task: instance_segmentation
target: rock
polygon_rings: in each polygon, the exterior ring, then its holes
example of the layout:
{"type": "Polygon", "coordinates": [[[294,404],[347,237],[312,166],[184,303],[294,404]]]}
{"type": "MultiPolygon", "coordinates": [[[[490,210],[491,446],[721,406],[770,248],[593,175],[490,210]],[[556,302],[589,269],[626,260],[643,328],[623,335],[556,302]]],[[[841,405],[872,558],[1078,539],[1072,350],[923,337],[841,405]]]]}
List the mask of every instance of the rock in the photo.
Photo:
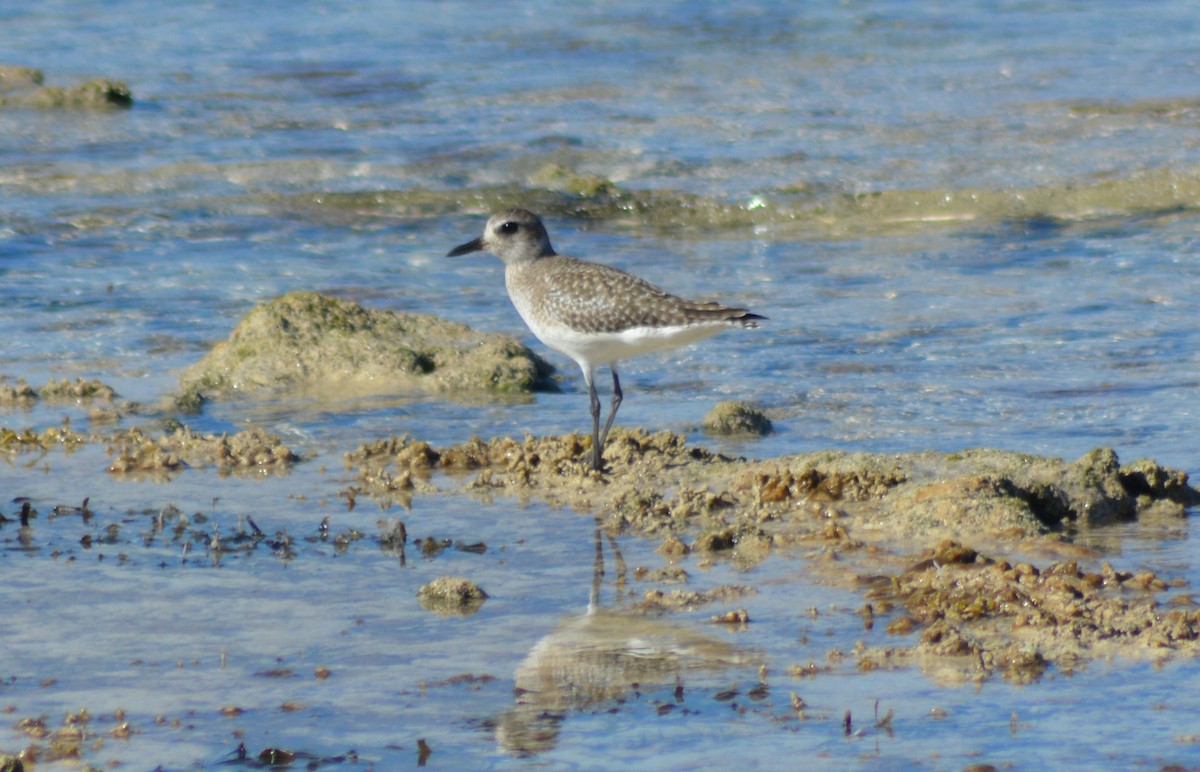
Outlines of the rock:
{"type": "Polygon", "coordinates": [[[1097,525],[1122,520],[1132,519],[1136,514],[1136,498],[1128,492],[1119,475],[1120,465],[1116,454],[1111,448],[1098,448],[1086,454],[1062,470],[1058,485],[1066,495],[1070,504],[1069,514],[1075,519],[1090,525],[1097,525]]]}
{"type": "Polygon", "coordinates": [[[715,552],[731,549],[737,544],[733,528],[724,528],[719,530],[707,531],[700,534],[691,548],[692,551],[700,551],[715,552]]]}
{"type": "Polygon", "coordinates": [[[418,600],[422,607],[439,615],[446,616],[466,616],[476,612],[488,596],[478,585],[467,579],[459,577],[439,577],[418,589],[418,600]]]}
{"type": "Polygon", "coordinates": [[[96,79],[74,87],[43,87],[32,94],[28,101],[31,106],[41,108],[66,109],[86,109],[127,108],[132,106],[133,101],[131,91],[124,83],[103,79],[96,79]]]}
{"type": "MultiPolygon", "coordinates": [[[[477,473],[470,486],[492,492],[540,496],[553,503],[603,511],[606,527],[664,539],[664,553],[735,551],[750,554],[754,545],[814,538],[827,550],[853,550],[873,541],[919,549],[933,548],[945,540],[1011,539],[1032,538],[1145,517],[1179,519],[1200,500],[1185,474],[1145,460],[1121,467],[1112,449],[1097,449],[1073,461],[1003,450],[975,449],[949,454],[933,452],[885,454],[820,451],[755,462],[736,462],[687,445],[682,436],[635,429],[614,434],[607,457],[613,472],[603,477],[594,475],[586,462],[587,438],[581,435],[479,439],[440,449],[410,438],[380,440],[345,456],[348,470],[357,470],[355,484],[361,493],[390,498],[400,481],[428,475],[434,470],[477,473]]],[[[971,561],[969,549],[959,557],[943,548],[931,556],[940,564],[971,561]]]]}
{"type": "Polygon", "coordinates": [[[752,467],[740,473],[738,485],[755,490],[755,497],[762,503],[769,504],[797,500],[830,501],[864,501],[883,497],[905,482],[912,471],[913,464],[903,457],[875,454],[829,451],[786,457],[777,461],[786,464],[782,469],[778,463],[765,464],[757,468],[752,467]]]}
{"type": "Polygon", "coordinates": [[[1190,486],[1188,474],[1182,471],[1167,469],[1148,459],[1140,459],[1120,468],[1118,474],[1123,486],[1134,496],[1147,496],[1153,499],[1164,499],[1186,506],[1200,504],[1200,496],[1196,490],[1190,486]]]}
{"type": "Polygon", "coordinates": [[[11,406],[20,405],[24,406],[31,405],[39,399],[38,392],[22,380],[18,380],[14,386],[0,381],[0,405],[11,406]]]}
{"type": "Polygon", "coordinates": [[[189,466],[215,466],[224,473],[237,472],[259,475],[271,472],[286,472],[300,460],[278,437],[256,429],[243,431],[231,436],[195,433],[185,426],[158,437],[152,437],[135,428],[118,432],[111,439],[109,454],[112,460],[109,471],[118,475],[147,474],[154,477],[167,478],[189,466]]]}
{"type": "Polygon", "coordinates": [[[94,378],[89,380],[78,377],[74,382],[67,379],[51,380],[37,391],[38,396],[43,399],[67,402],[81,402],[91,400],[113,400],[117,395],[114,389],[94,378]]]}
{"type": "Polygon", "coordinates": [[[129,87],[122,82],[99,78],[71,87],[43,86],[44,76],[41,70],[35,68],[0,65],[0,107],[28,107],[48,109],[94,109],[127,108],[132,106],[133,100],[129,87]]]}
{"type": "Polygon", "coordinates": [[[25,89],[32,89],[41,86],[44,80],[44,75],[41,70],[30,67],[7,65],[0,65],[0,94],[25,89]]]}
{"type": "Polygon", "coordinates": [[[294,292],[255,307],[236,327],[228,340],[217,344],[201,361],[187,369],[181,377],[182,392],[174,397],[177,407],[196,406],[200,401],[239,395],[268,397],[292,390],[341,397],[418,391],[444,393],[529,392],[544,382],[552,368],[517,340],[501,334],[476,332],[467,326],[433,316],[367,309],[360,305],[310,292],[294,292]]]}
{"type": "Polygon", "coordinates": [[[914,502],[932,524],[951,525],[957,522],[959,530],[978,528],[997,532],[1012,527],[1032,534],[1069,523],[1078,526],[1094,526],[1135,517],[1137,513],[1137,499],[1123,483],[1116,454],[1108,447],[1091,451],[1073,462],[1007,451],[982,449],[964,451],[946,457],[940,478],[914,491],[914,502]]]}
{"type": "Polygon", "coordinates": [[[588,198],[614,195],[619,193],[617,186],[611,181],[602,177],[580,173],[557,163],[548,163],[541,167],[530,179],[533,184],[543,186],[548,189],[588,198]]]}
{"type": "Polygon", "coordinates": [[[771,422],[762,411],[745,402],[725,401],[719,403],[705,415],[702,424],[704,431],[714,435],[727,436],[764,436],[771,433],[773,428],[771,422]]]}
{"type": "Polygon", "coordinates": [[[932,453],[889,455],[824,452],[778,459],[740,472],[734,488],[749,490],[761,505],[777,505],[792,502],[831,502],[841,506],[878,499],[880,505],[875,513],[876,523],[906,524],[904,530],[934,538],[971,536],[982,533],[1039,534],[1066,526],[1087,527],[1136,518],[1145,508],[1167,502],[1178,508],[1195,502],[1200,492],[1188,485],[1186,473],[1161,468],[1149,460],[1121,468],[1113,450],[1101,447],[1072,462],[1002,450],[974,449],[948,455],[932,453]]]}

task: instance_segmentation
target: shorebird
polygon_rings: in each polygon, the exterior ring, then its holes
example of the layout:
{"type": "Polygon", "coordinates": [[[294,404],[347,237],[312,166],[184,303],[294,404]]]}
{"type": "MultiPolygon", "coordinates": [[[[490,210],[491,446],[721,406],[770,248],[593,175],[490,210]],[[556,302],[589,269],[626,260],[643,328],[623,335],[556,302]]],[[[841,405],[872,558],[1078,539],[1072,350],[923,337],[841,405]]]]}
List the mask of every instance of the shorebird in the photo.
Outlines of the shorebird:
{"type": "Polygon", "coordinates": [[[709,337],[728,327],[756,328],[765,317],[737,308],[710,302],[684,300],[620,269],[555,253],[540,217],[525,209],[512,209],[494,214],[487,223],[482,236],[450,250],[448,258],[478,251],[488,251],[504,262],[506,287],[513,305],[535,336],[546,346],[573,359],[579,365],[588,388],[593,426],[592,468],[603,473],[603,447],[623,397],[616,366],[617,361],[639,354],[683,346],[709,337]],[[601,432],[600,423],[601,406],[594,383],[597,366],[608,365],[613,379],[612,405],[601,432]]]}

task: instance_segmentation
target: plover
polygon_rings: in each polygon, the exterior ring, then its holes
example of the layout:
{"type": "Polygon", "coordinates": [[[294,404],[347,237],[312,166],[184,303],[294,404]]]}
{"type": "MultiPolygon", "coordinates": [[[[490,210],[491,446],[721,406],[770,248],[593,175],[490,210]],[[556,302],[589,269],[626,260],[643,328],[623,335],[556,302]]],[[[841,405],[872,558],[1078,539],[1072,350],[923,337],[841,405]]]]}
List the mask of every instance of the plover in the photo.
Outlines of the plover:
{"type": "Polygon", "coordinates": [[[683,346],[707,338],[729,327],[757,327],[763,316],[716,303],[684,300],[618,268],[557,254],[538,215],[523,209],[511,209],[491,216],[482,236],[449,251],[449,258],[477,251],[488,251],[504,262],[506,286],[511,301],[533,334],[546,346],[573,359],[581,369],[588,388],[593,425],[592,467],[603,472],[602,450],[623,397],[615,362],[630,356],[683,346]],[[609,366],[613,381],[612,405],[601,432],[600,423],[601,404],[595,388],[596,367],[609,366]]]}

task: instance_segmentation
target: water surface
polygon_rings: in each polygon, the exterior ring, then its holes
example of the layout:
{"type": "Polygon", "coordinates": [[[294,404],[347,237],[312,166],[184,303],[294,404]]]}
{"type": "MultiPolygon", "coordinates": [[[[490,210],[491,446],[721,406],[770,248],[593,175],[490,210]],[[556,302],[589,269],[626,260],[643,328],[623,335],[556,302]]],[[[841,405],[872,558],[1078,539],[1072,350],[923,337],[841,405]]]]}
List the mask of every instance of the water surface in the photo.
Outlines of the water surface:
{"type": "MultiPolygon", "coordinates": [[[[532,341],[508,302],[493,258],[444,260],[447,249],[479,234],[488,210],[501,201],[542,195],[556,248],[632,270],[677,293],[744,303],[771,323],[625,365],[622,425],[679,431],[723,452],[763,458],[818,448],[888,452],[990,446],[1072,458],[1100,445],[1191,471],[1200,468],[1196,307],[1200,172],[1197,124],[1200,14],[1187,2],[1159,2],[1146,14],[1109,2],[752,4],[358,3],[340,10],[322,4],[8,2],[0,13],[0,64],[39,66],[54,86],[102,76],[127,82],[136,102],[127,112],[0,110],[0,374],[39,385],[52,378],[96,377],[149,407],[256,303],[294,289],[316,290],[381,308],[427,312],[532,341]],[[721,399],[752,400],[772,413],[778,432],[756,443],[706,439],[695,428],[721,399]],[[563,169],[609,181],[625,198],[577,200],[557,187],[563,169]]],[[[684,562],[696,588],[743,582],[780,587],[740,602],[758,622],[737,633],[708,624],[709,609],[667,620],[745,653],[745,660],[685,671],[682,703],[671,680],[567,715],[550,747],[531,760],[503,751],[494,728],[513,704],[517,669],[538,642],[585,610],[593,578],[591,516],[530,503],[418,496],[410,513],[345,507],[340,455],[364,441],[406,432],[442,445],[482,436],[573,431],[587,425],[585,393],[573,363],[551,354],[562,390],[514,404],[411,395],[336,404],[216,405],[188,423],[212,432],[262,426],[312,458],[287,477],[243,480],[192,469],[166,484],[109,480],[100,448],[0,460],[2,511],[12,519],[26,496],[41,513],[29,544],[12,521],[0,528],[4,607],[0,700],[22,717],[88,709],[101,735],[122,707],[139,734],[89,753],[89,761],[175,768],[220,765],[238,746],[297,748],[333,764],[351,751],[378,769],[416,763],[421,737],[445,767],[589,766],[596,759],[637,768],[773,766],[783,754],[823,766],[960,768],[974,762],[1103,767],[1199,762],[1189,664],[1103,663],[1021,687],[1000,682],[949,688],[917,671],[788,678],[787,669],[855,644],[885,645],[883,631],[846,636],[861,596],[805,581],[805,554],[776,559],[748,573],[684,562]],[[297,537],[296,557],[276,557],[269,545],[221,559],[142,535],[168,503],[230,534],[244,516],[297,537]],[[404,516],[412,535],[485,542],[486,552],[397,557],[368,538],[342,554],[318,538],[324,516],[335,528],[375,533],[379,517],[404,516]],[[419,609],[415,588],[443,573],[468,573],[494,595],[474,618],[446,620],[419,609]],[[46,517],[55,504],[76,505],[90,495],[95,522],[46,517]],[[874,702],[896,712],[891,734],[873,724],[874,702]],[[108,547],[78,543],[116,523],[120,534],[108,547]],[[791,691],[813,706],[806,721],[792,715],[791,691]],[[766,662],[767,693],[750,698],[766,662]]],[[[1133,528],[1103,543],[1114,566],[1151,568],[1194,582],[1197,547],[1185,524],[1170,537],[1133,528]]],[[[4,427],[87,426],[85,407],[45,404],[2,411],[4,427]]],[[[647,587],[632,581],[620,590],[610,568],[603,602],[618,609],[647,587]]],[[[653,544],[622,541],[628,565],[663,566],[653,544]]],[[[17,751],[29,737],[4,728],[0,750],[17,751]]]]}

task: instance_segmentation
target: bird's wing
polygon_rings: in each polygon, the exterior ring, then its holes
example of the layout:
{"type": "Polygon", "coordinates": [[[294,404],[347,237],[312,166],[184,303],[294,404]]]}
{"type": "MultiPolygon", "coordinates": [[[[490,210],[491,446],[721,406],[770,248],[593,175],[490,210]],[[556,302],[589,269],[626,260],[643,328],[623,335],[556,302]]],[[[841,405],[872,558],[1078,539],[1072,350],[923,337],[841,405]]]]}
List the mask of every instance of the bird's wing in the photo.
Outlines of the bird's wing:
{"type": "Polygon", "coordinates": [[[550,317],[577,330],[588,332],[617,332],[634,327],[682,325],[692,321],[688,308],[703,308],[711,304],[694,304],[686,302],[635,276],[610,266],[562,258],[546,274],[546,289],[543,297],[544,309],[550,317]]]}

